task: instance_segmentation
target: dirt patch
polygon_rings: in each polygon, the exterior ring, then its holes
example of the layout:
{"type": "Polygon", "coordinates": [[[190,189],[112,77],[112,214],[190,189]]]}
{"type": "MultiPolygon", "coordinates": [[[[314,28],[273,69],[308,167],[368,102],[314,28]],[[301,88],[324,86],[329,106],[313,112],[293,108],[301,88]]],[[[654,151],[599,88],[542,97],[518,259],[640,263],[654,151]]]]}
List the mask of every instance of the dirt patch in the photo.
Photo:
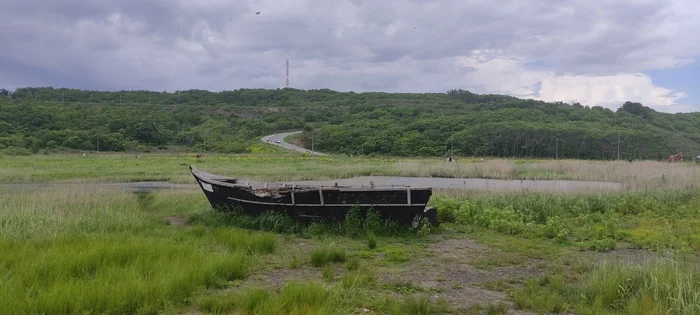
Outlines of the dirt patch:
{"type": "Polygon", "coordinates": [[[496,257],[509,254],[469,239],[444,239],[430,245],[425,250],[426,257],[417,257],[405,268],[384,271],[380,275],[380,279],[383,283],[396,284],[410,283],[424,291],[430,293],[433,298],[441,298],[447,300],[455,309],[468,309],[476,304],[484,305],[495,304],[505,304],[511,307],[510,314],[528,314],[530,313],[513,310],[513,304],[506,293],[482,288],[479,283],[520,278],[534,277],[542,272],[537,266],[539,261],[531,259],[524,259],[516,265],[508,266],[495,266],[488,268],[476,268],[471,263],[490,257],[496,257]]]}
{"type": "Polygon", "coordinates": [[[249,278],[246,284],[254,287],[259,286],[269,288],[275,290],[281,289],[288,281],[323,281],[322,276],[321,269],[308,266],[302,266],[295,269],[291,269],[287,266],[282,266],[282,268],[277,269],[267,270],[263,273],[256,273],[249,278]]]}

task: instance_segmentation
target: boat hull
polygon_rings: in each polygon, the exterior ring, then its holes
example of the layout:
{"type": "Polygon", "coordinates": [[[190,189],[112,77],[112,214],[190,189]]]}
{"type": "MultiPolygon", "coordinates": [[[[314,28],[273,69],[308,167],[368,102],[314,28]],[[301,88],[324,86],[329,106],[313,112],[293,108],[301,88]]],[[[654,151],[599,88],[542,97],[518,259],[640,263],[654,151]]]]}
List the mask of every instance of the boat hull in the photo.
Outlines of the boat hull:
{"type": "Polygon", "coordinates": [[[295,186],[271,189],[244,185],[237,183],[235,179],[225,182],[220,179],[213,179],[200,175],[194,168],[192,172],[198,184],[214,209],[223,212],[239,210],[253,217],[269,211],[280,212],[302,220],[343,220],[351,208],[358,207],[364,216],[369,209],[375,209],[383,219],[391,220],[403,225],[417,226],[422,218],[427,218],[432,225],[438,225],[435,209],[426,205],[432,194],[432,188],[366,188],[340,187],[299,187],[295,186]]]}

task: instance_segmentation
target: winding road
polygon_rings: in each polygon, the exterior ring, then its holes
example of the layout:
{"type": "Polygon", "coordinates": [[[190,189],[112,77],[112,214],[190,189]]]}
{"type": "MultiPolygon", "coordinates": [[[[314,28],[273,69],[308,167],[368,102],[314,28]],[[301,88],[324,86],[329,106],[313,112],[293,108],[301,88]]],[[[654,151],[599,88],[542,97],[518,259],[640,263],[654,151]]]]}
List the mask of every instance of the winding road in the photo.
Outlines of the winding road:
{"type": "Polygon", "coordinates": [[[317,151],[313,151],[293,145],[288,143],[284,140],[286,137],[302,133],[302,131],[295,131],[291,132],[281,133],[269,135],[261,138],[261,142],[279,146],[286,149],[298,152],[304,153],[308,153],[314,155],[328,155],[317,151]]]}

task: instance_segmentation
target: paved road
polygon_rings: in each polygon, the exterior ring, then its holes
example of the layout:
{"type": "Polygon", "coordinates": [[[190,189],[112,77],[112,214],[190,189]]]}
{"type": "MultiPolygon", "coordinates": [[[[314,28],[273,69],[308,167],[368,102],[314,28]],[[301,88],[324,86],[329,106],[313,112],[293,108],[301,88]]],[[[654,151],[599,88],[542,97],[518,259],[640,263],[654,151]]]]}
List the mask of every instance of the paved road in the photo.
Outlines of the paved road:
{"type": "Polygon", "coordinates": [[[268,143],[279,146],[286,149],[299,152],[312,154],[313,155],[328,155],[317,151],[313,151],[303,148],[288,143],[283,139],[289,136],[297,134],[302,133],[302,131],[294,131],[292,132],[280,133],[266,136],[261,138],[261,142],[268,143]]]}

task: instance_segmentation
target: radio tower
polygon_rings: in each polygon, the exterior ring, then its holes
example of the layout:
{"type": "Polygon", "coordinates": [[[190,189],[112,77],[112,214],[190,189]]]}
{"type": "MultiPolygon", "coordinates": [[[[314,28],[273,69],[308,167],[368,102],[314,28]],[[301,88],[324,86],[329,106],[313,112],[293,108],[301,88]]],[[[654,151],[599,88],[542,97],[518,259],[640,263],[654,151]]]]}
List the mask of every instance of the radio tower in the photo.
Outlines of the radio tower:
{"type": "Polygon", "coordinates": [[[286,64],[286,86],[288,89],[289,85],[289,60],[287,57],[286,64]]]}

